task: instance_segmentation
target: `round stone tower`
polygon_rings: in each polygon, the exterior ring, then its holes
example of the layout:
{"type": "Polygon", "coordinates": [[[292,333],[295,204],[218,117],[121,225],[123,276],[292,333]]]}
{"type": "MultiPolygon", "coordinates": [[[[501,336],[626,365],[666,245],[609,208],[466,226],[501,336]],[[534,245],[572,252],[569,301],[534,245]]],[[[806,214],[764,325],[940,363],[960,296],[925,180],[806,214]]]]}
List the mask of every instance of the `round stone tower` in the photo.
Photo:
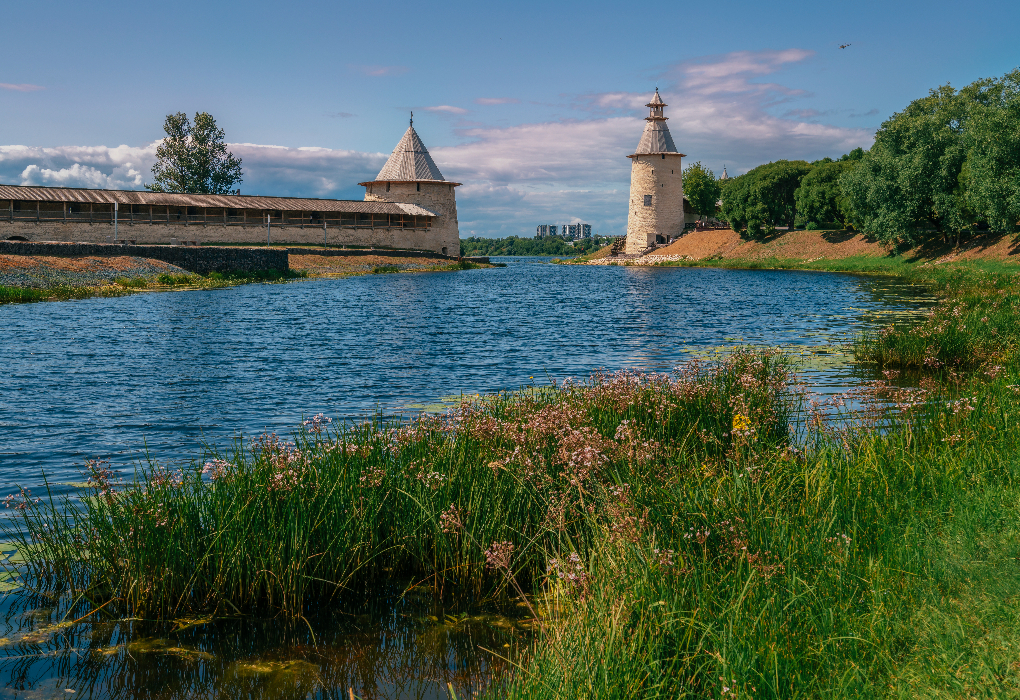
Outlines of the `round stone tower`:
{"type": "Polygon", "coordinates": [[[646,105],[651,110],[636,152],[628,157],[632,159],[632,170],[627,235],[625,250],[626,254],[638,254],[657,243],[665,243],[681,234],[684,226],[683,195],[681,160],[685,155],[678,152],[669,132],[663,110],[666,106],[656,89],[653,99],[646,105]]]}
{"type": "Polygon", "coordinates": [[[373,201],[412,204],[427,210],[434,214],[430,229],[416,231],[399,247],[406,247],[430,250],[452,256],[460,256],[460,241],[454,188],[462,184],[445,180],[413,127],[413,114],[410,125],[374,181],[358,183],[366,188],[365,201],[373,201]]]}

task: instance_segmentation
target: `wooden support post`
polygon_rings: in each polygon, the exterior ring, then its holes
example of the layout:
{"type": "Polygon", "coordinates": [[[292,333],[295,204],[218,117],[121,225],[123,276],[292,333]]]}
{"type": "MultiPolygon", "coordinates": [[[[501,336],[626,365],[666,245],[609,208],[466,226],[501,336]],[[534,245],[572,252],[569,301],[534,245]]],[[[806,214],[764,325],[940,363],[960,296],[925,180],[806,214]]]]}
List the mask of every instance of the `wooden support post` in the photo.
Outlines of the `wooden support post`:
{"type": "Polygon", "coordinates": [[[91,201],[90,204],[90,220],[89,218],[90,226],[94,221],[94,205],[91,201]]]}
{"type": "Polygon", "coordinates": [[[153,208],[151,204],[149,207],[149,224],[151,225],[153,222],[153,208]]]}
{"type": "Polygon", "coordinates": [[[67,220],[67,204],[68,203],[64,202],[62,203],[63,209],[63,220],[65,224],[67,220]]]}
{"type": "Polygon", "coordinates": [[[39,223],[40,219],[40,202],[37,201],[37,223],[39,223]]]}

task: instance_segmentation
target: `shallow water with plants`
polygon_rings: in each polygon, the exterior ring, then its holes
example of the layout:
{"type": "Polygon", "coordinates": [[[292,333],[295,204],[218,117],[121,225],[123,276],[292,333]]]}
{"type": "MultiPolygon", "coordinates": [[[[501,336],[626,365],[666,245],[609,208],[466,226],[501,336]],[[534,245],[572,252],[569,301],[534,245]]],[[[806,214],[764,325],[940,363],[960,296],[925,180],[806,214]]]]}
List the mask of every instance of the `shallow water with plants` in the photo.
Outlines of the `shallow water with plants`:
{"type": "MultiPolygon", "coordinates": [[[[757,524],[738,493],[785,504],[793,493],[768,474],[789,475],[798,450],[787,431],[795,406],[787,385],[791,359],[817,391],[831,394],[863,381],[832,355],[849,335],[916,313],[927,301],[917,289],[883,280],[805,273],[551,267],[531,262],[418,280],[388,276],[165,295],[162,304],[136,306],[154,296],[86,301],[106,324],[86,334],[66,318],[79,306],[19,324],[36,343],[22,342],[5,379],[15,400],[3,407],[17,454],[3,454],[4,481],[32,487],[9,498],[7,568],[35,592],[7,596],[2,660],[12,680],[1,692],[13,696],[184,697],[242,693],[252,697],[450,697],[473,697],[516,663],[539,668],[572,651],[559,619],[584,619],[610,592],[606,571],[649,571],[668,580],[710,584],[718,560],[763,578],[781,580],[791,559],[741,522],[757,524]],[[737,344],[783,345],[789,352],[728,353],[737,344]],[[403,421],[417,406],[441,409],[454,403],[453,412],[403,421]],[[52,474],[50,496],[39,502],[41,468],[52,474]],[[33,381],[46,406],[33,408],[27,392],[33,381]],[[145,347],[158,349],[159,361],[141,362],[145,347]],[[103,356],[120,341],[122,363],[103,356]],[[533,383],[524,393],[491,395],[533,383]],[[732,536],[711,535],[728,521],[732,536]],[[600,366],[615,370],[581,381],[600,366]],[[739,546],[755,546],[745,563],[739,546]],[[536,633],[548,643],[531,649],[536,633]]],[[[708,688],[702,663],[670,671],[708,688]]],[[[531,674],[489,693],[524,692],[531,674]]],[[[658,615],[676,592],[651,591],[658,615]]],[[[590,650],[614,641],[609,636],[581,643],[590,650]]],[[[810,536],[837,536],[825,526],[810,536]]]]}

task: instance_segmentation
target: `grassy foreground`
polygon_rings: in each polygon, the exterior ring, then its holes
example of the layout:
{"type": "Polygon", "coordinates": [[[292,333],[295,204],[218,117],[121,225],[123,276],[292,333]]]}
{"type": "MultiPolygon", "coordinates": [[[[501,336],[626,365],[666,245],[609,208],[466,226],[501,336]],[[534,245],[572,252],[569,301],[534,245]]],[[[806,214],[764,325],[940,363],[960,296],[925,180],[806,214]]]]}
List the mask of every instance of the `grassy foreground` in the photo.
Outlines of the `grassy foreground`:
{"type": "Polygon", "coordinates": [[[80,504],[19,495],[8,502],[24,515],[21,548],[40,591],[81,597],[82,615],[105,604],[104,613],[152,618],[201,611],[303,614],[358,586],[398,574],[426,577],[462,598],[526,595],[536,617],[538,639],[515,671],[489,690],[493,698],[1020,697],[1020,430],[1020,367],[1015,356],[1017,296],[1014,276],[937,269],[925,279],[948,295],[924,324],[892,329],[858,343],[859,358],[880,362],[890,378],[902,370],[923,372],[919,389],[900,389],[883,380],[803,411],[806,434],[790,430],[798,408],[784,359],[773,352],[747,350],[714,365],[690,364],[673,378],[626,373],[593,377],[589,382],[468,401],[447,416],[425,416],[405,426],[332,426],[322,417],[311,418],[293,445],[267,435],[186,471],[146,470],[135,486],[120,486],[102,463],[90,464],[91,495],[80,504]]]}

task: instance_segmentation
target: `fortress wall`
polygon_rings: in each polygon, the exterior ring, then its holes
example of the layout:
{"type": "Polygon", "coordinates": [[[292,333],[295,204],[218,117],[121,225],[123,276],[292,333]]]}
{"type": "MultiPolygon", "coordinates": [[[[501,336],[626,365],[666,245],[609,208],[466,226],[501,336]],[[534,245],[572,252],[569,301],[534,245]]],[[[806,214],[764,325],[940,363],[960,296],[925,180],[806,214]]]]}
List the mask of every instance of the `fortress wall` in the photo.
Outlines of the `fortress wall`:
{"type": "MultiPolygon", "coordinates": [[[[266,243],[266,224],[256,225],[151,224],[119,222],[117,232],[118,240],[132,240],[144,245],[169,245],[173,239],[203,243],[232,243],[257,245],[266,243]]],[[[349,245],[386,247],[440,252],[446,246],[451,256],[459,255],[459,235],[451,242],[447,231],[435,229],[371,228],[345,228],[327,227],[326,238],[329,245],[349,245]]],[[[0,241],[17,235],[32,241],[105,243],[114,234],[113,223],[64,222],[60,221],[6,221],[0,218],[0,241]]],[[[284,243],[321,245],[323,241],[323,227],[271,225],[271,243],[284,243]]]]}
{"type": "Polygon", "coordinates": [[[385,181],[366,185],[365,201],[391,202],[416,204],[437,214],[428,233],[431,246],[421,246],[441,253],[445,247],[447,255],[455,256],[459,254],[460,238],[454,187],[450,182],[389,182],[389,192],[385,181]],[[420,191],[416,187],[420,183],[420,191]]]}
{"type": "Polygon", "coordinates": [[[41,243],[10,241],[0,241],[0,255],[45,256],[74,258],[91,256],[100,257],[128,256],[160,260],[196,273],[239,271],[252,272],[273,270],[282,271],[289,269],[288,254],[285,249],[261,248],[201,247],[107,244],[85,243],[41,243]]]}
{"type": "Polygon", "coordinates": [[[635,254],[654,244],[657,234],[667,238],[679,236],[683,230],[684,223],[681,155],[667,153],[665,159],[659,154],[636,155],[632,157],[632,174],[629,206],[626,253],[635,254]],[[644,206],[644,195],[652,195],[651,206],[644,206]]]}

